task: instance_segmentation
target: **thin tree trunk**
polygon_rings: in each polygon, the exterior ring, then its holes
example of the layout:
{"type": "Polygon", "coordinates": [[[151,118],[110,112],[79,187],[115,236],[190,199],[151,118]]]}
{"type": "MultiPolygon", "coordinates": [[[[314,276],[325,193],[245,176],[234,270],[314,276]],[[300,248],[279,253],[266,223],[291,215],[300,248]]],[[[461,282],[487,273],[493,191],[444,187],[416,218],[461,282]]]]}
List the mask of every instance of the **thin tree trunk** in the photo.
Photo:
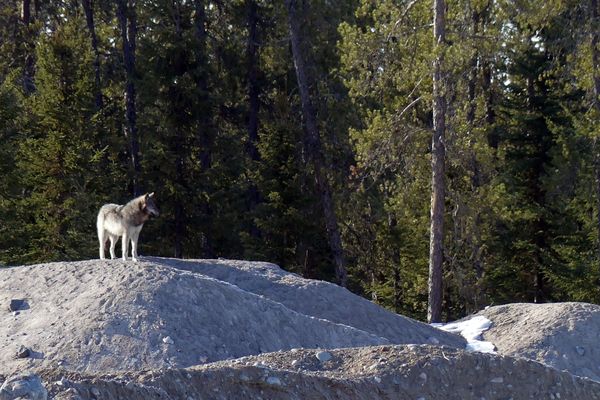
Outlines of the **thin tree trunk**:
{"type": "MultiPolygon", "coordinates": [[[[174,203],[174,228],[175,232],[174,255],[175,258],[183,258],[183,241],[185,237],[186,224],[185,223],[185,212],[182,199],[182,193],[176,193],[174,203]]],[[[184,150],[182,145],[183,135],[180,128],[177,128],[175,148],[176,157],[175,161],[176,173],[176,182],[182,187],[186,187],[185,182],[185,175],[183,154],[184,150]]]]}
{"type": "MultiPolygon", "coordinates": [[[[472,177],[471,182],[473,191],[477,191],[481,185],[480,166],[474,146],[476,141],[474,137],[475,119],[477,109],[476,94],[476,87],[479,67],[478,63],[479,59],[479,50],[476,47],[470,63],[470,71],[468,85],[468,108],[466,118],[468,129],[469,141],[470,163],[472,177]]],[[[473,231],[469,233],[476,279],[475,295],[473,301],[477,307],[482,293],[480,283],[483,277],[483,264],[481,260],[481,249],[479,236],[480,232],[479,228],[481,221],[479,210],[475,210],[475,214],[473,231]]],[[[481,16],[478,12],[474,11],[472,15],[473,31],[474,36],[478,36],[481,16]]]]}
{"type": "MultiPolygon", "coordinates": [[[[184,250],[183,243],[185,237],[186,225],[185,211],[183,199],[186,192],[181,193],[175,193],[174,200],[174,257],[182,259],[184,250]]],[[[176,184],[181,188],[187,188],[186,180],[185,165],[184,161],[186,156],[187,149],[184,140],[184,134],[179,122],[175,128],[174,145],[175,179],[176,184]]],[[[177,41],[183,42],[182,21],[182,17],[179,6],[175,5],[173,9],[173,19],[177,41]]],[[[175,112],[177,122],[181,120],[183,111],[177,110],[175,112]]],[[[180,76],[182,72],[180,68],[176,68],[175,74],[180,76]]]]}
{"type": "MultiPolygon", "coordinates": [[[[248,91],[249,102],[248,125],[248,135],[247,154],[252,164],[259,161],[260,157],[257,146],[258,142],[258,125],[259,121],[258,117],[260,106],[259,93],[260,95],[260,88],[258,80],[259,73],[258,64],[258,30],[257,5],[255,0],[247,0],[246,4],[247,10],[248,38],[246,53],[247,53],[247,69],[248,91]]],[[[260,201],[259,191],[253,181],[248,188],[249,208],[250,216],[253,213],[260,201]]],[[[251,221],[250,230],[250,235],[255,238],[261,237],[260,231],[255,224],[251,221]]]]}
{"type": "MultiPolygon", "coordinates": [[[[194,0],[194,21],[196,44],[196,62],[198,70],[195,76],[196,85],[199,92],[199,106],[205,108],[200,114],[197,130],[197,142],[200,148],[199,153],[200,166],[203,174],[207,173],[211,167],[212,163],[212,151],[213,141],[209,107],[210,107],[208,88],[208,79],[207,34],[205,26],[206,17],[204,0],[194,0]]],[[[203,256],[209,258],[214,257],[214,251],[212,247],[212,241],[209,233],[205,232],[203,244],[203,256]]],[[[206,199],[201,206],[203,214],[207,221],[211,221],[213,213],[211,205],[206,199]]]]}
{"type": "MultiPolygon", "coordinates": [[[[29,95],[35,91],[34,76],[34,66],[35,62],[33,50],[28,50],[25,57],[25,64],[23,74],[23,88],[25,93],[29,95]]],[[[33,39],[31,37],[32,33],[29,29],[31,22],[31,4],[30,0],[23,0],[21,6],[21,19],[23,24],[26,28],[26,40],[32,43],[33,39]]]]}
{"type": "Polygon", "coordinates": [[[31,14],[31,4],[30,0],[23,0],[22,2],[21,17],[22,20],[25,25],[28,26],[30,22],[31,14]]]}
{"type": "MultiPolygon", "coordinates": [[[[206,105],[208,98],[208,84],[206,67],[207,65],[206,48],[206,41],[207,35],[205,25],[205,6],[203,0],[194,0],[195,10],[195,16],[194,20],[195,30],[195,35],[197,43],[196,62],[198,64],[199,72],[196,77],[196,81],[200,95],[200,102],[202,106],[206,105]]],[[[198,137],[200,146],[200,163],[203,171],[207,171],[211,166],[211,149],[212,141],[209,134],[210,126],[209,114],[206,109],[202,114],[200,118],[198,137]]]]}
{"type": "Polygon", "coordinates": [[[445,0],[434,0],[434,35],[436,56],[433,65],[433,116],[434,122],[432,142],[432,178],[431,211],[430,246],[428,295],[429,293],[428,310],[428,322],[440,322],[442,305],[442,280],[444,217],[445,185],[445,146],[444,142],[446,105],[445,88],[442,71],[443,59],[442,53],[445,40],[445,0]]]}
{"type": "Polygon", "coordinates": [[[103,108],[103,102],[101,89],[100,58],[98,47],[98,43],[94,21],[93,0],[81,0],[86,18],[86,22],[90,35],[92,49],[94,53],[94,57],[95,87],[95,103],[97,111],[103,108]]]}
{"type": "Polygon", "coordinates": [[[302,36],[296,8],[297,0],[286,0],[286,5],[288,12],[292,50],[301,101],[302,112],[304,117],[306,138],[305,143],[308,156],[312,162],[315,176],[316,186],[323,210],[329,242],[334,262],[337,281],[340,285],[345,287],[347,283],[347,273],[344,258],[340,232],[332,198],[330,184],[323,169],[324,163],[318,126],[309,91],[309,78],[302,51],[302,36]]]}
{"type": "MultiPolygon", "coordinates": [[[[399,246],[397,246],[392,249],[392,254],[391,256],[392,260],[393,298],[393,302],[394,310],[397,314],[401,311],[402,301],[402,281],[401,277],[402,265],[402,261],[399,246]]],[[[397,220],[394,215],[390,213],[388,216],[388,224],[390,231],[393,236],[393,232],[397,227],[397,220]]]]}
{"type": "Polygon", "coordinates": [[[126,123],[125,134],[129,141],[129,147],[132,169],[132,187],[134,196],[140,195],[139,177],[141,171],[140,162],[138,134],[137,128],[135,74],[135,54],[136,46],[137,26],[135,6],[135,0],[127,4],[127,0],[117,0],[117,16],[121,32],[124,62],[126,77],[125,93],[126,115],[126,123]]]}
{"type": "MultiPolygon", "coordinates": [[[[591,47],[593,78],[593,86],[592,90],[593,98],[593,105],[600,114],[600,75],[598,71],[600,60],[600,56],[598,48],[600,23],[598,16],[599,13],[597,0],[590,0],[591,14],[591,47]]],[[[596,137],[594,139],[594,160],[596,184],[597,209],[598,211],[596,224],[597,224],[598,241],[597,246],[598,258],[600,261],[600,142],[599,144],[600,138],[596,137]]]]}

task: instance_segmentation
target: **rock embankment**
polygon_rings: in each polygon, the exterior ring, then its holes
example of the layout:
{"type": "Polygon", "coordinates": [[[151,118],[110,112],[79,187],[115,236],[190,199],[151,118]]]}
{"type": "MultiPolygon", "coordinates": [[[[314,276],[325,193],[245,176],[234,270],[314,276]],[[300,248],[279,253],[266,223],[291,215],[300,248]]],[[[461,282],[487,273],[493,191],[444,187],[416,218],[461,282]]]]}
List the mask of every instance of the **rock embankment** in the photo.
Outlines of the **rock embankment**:
{"type": "Polygon", "coordinates": [[[43,375],[46,381],[55,383],[50,385],[50,395],[63,399],[71,398],[116,400],[121,399],[137,400],[160,399],[353,399],[375,400],[382,399],[448,400],[483,399],[529,399],[600,400],[600,383],[579,378],[532,361],[425,345],[416,346],[408,345],[329,350],[330,358],[325,361],[319,360],[317,350],[296,350],[272,353],[219,362],[191,368],[99,376],[89,376],[77,374],[63,375],[54,371],[43,375]]]}

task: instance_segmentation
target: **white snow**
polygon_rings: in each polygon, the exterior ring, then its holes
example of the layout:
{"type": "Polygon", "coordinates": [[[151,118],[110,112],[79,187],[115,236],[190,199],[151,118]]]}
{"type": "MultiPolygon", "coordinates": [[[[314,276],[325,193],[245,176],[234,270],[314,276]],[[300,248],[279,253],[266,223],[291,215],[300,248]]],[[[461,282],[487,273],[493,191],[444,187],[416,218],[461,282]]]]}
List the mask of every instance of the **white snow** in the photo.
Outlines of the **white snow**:
{"type": "Polygon", "coordinates": [[[478,352],[495,354],[495,347],[493,343],[482,340],[481,334],[485,331],[490,328],[491,324],[490,320],[483,316],[476,316],[471,319],[444,324],[438,323],[431,324],[432,326],[445,331],[462,335],[467,341],[466,350],[478,352]]]}

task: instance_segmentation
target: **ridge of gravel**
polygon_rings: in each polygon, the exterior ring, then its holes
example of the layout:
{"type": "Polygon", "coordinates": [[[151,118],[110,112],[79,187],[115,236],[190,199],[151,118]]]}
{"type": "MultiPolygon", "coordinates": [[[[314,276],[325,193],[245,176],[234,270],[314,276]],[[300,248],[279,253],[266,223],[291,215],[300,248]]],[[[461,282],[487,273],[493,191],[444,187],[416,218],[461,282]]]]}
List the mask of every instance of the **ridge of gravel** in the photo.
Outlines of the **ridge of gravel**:
{"type": "Polygon", "coordinates": [[[218,362],[190,368],[149,371],[97,376],[57,371],[44,371],[42,375],[53,399],[106,399],[222,399],[302,399],[311,398],[334,399],[415,399],[438,400],[493,399],[530,399],[593,400],[600,399],[600,383],[573,376],[533,361],[480,353],[474,353],[447,347],[423,345],[395,345],[326,350],[331,358],[322,362],[316,357],[324,351],[300,349],[265,354],[218,362]]]}
{"type": "MultiPolygon", "coordinates": [[[[318,309],[320,301],[330,301],[331,308],[345,312],[345,302],[350,312],[376,319],[382,314],[392,322],[401,325],[398,330],[408,333],[403,342],[424,343],[463,343],[461,338],[405,318],[391,318],[389,312],[366,301],[357,301],[356,296],[345,290],[335,291],[332,285],[324,288],[337,292],[336,296],[314,296],[314,292],[308,291],[299,296],[291,295],[298,287],[277,286],[282,292],[272,289],[269,297],[200,273],[209,264],[200,264],[195,272],[179,268],[175,259],[145,259],[138,263],[117,260],[62,262],[0,269],[0,373],[8,374],[21,371],[60,367],[76,371],[118,371],[186,367],[213,361],[294,348],[333,348],[388,344],[391,340],[377,333],[376,327],[366,331],[350,325],[356,319],[337,318],[333,321],[323,318],[320,313],[304,314],[300,308],[292,309],[274,299],[283,298],[289,294],[294,300],[312,304],[318,309]],[[7,306],[14,299],[24,300],[23,307],[11,312],[7,306]],[[15,357],[22,345],[28,352],[24,358],[15,357]]],[[[219,261],[221,268],[229,268],[232,276],[241,275],[246,279],[261,279],[248,276],[275,272],[283,278],[295,281],[298,277],[284,272],[271,264],[245,262],[219,261]],[[251,273],[240,271],[235,265],[245,265],[251,273]]],[[[315,281],[303,280],[305,286],[319,285],[315,281]]]]}
{"type": "Polygon", "coordinates": [[[461,336],[445,332],[421,322],[392,312],[335,284],[323,281],[307,279],[293,273],[287,272],[272,263],[220,259],[214,260],[186,260],[155,257],[148,258],[156,263],[163,263],[171,267],[198,273],[233,284],[246,291],[266,297],[300,313],[351,326],[387,339],[393,344],[436,344],[462,348],[466,347],[466,341],[461,336]]]}
{"type": "Polygon", "coordinates": [[[600,381],[600,306],[586,303],[567,302],[563,303],[547,303],[541,304],[517,303],[490,307],[478,313],[492,321],[492,327],[483,333],[483,338],[494,343],[499,354],[525,358],[537,361],[561,370],[565,370],[575,375],[600,381]]]}

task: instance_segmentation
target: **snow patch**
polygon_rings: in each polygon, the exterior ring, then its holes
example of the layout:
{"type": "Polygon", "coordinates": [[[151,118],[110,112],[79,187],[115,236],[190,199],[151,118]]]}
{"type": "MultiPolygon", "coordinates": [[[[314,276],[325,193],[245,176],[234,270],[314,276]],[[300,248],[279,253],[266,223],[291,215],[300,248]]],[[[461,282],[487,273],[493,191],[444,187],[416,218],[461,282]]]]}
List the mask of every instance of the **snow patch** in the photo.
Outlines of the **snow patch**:
{"type": "Polygon", "coordinates": [[[492,322],[484,316],[476,316],[471,319],[444,324],[436,323],[430,324],[439,329],[452,333],[459,334],[467,340],[466,350],[471,351],[486,353],[496,354],[495,347],[493,343],[482,340],[482,333],[491,327],[492,322]]]}

